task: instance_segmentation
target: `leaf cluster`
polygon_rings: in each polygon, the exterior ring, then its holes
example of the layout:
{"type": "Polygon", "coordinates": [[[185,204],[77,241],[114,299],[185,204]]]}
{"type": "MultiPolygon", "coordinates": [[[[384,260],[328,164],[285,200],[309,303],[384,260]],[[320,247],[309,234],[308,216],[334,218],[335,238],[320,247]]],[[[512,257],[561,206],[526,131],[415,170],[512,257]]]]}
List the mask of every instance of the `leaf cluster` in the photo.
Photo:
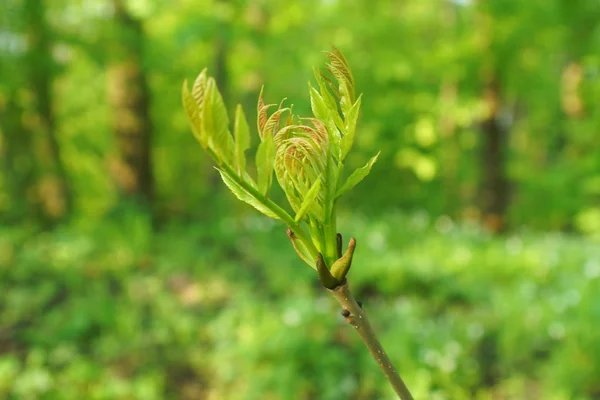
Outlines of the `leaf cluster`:
{"type": "Polygon", "coordinates": [[[284,107],[285,98],[278,104],[265,104],[262,89],[257,102],[257,130],[259,142],[256,154],[256,177],[251,176],[247,169],[246,151],[251,148],[252,143],[249,125],[241,105],[236,108],[232,134],[229,129],[229,120],[224,102],[213,77],[208,76],[206,69],[201,72],[191,87],[184,81],[182,99],[194,135],[202,147],[214,160],[225,184],[240,199],[269,217],[282,220],[290,230],[289,236],[299,256],[314,269],[320,253],[329,269],[338,258],[335,205],[338,199],[367,176],[377,159],[378,154],[342,181],[345,160],[353,146],[361,105],[362,95],[356,97],[354,78],[347,60],[340,50],[334,47],[327,54],[329,60],[325,72],[315,69],[315,85],[308,83],[313,116],[303,118],[293,114],[293,106],[284,107]],[[270,199],[269,194],[274,180],[273,173],[285,194],[294,215],[270,199]]]}

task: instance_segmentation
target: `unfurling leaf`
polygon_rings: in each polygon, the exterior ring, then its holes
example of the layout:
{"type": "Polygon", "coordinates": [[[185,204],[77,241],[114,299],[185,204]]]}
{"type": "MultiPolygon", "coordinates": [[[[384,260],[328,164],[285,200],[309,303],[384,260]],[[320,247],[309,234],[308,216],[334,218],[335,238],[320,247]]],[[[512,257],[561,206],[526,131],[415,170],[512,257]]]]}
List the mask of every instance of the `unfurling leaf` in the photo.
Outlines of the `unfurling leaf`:
{"type": "Polygon", "coordinates": [[[236,170],[239,176],[243,176],[245,169],[246,161],[245,156],[245,152],[250,146],[250,136],[248,124],[244,114],[242,106],[238,104],[236,111],[234,127],[235,151],[235,162],[236,170]]]}
{"type": "Polygon", "coordinates": [[[207,70],[205,67],[198,76],[194,82],[192,89],[192,95],[197,104],[201,107],[204,99],[207,82],[207,70]]]}
{"type": "MultiPolygon", "coordinates": [[[[318,70],[316,68],[314,74],[316,79],[319,86],[319,93],[323,100],[329,111],[329,120],[325,121],[327,126],[330,131],[334,131],[336,127],[341,130],[344,130],[344,125],[338,111],[338,107],[334,96],[330,93],[327,82],[331,82],[318,70]]],[[[335,95],[339,97],[339,93],[336,88],[331,88],[335,95]]]]}
{"type": "Polygon", "coordinates": [[[332,47],[332,51],[326,53],[331,61],[328,67],[329,72],[335,77],[338,82],[340,97],[340,108],[345,116],[355,100],[354,78],[345,57],[340,50],[335,47],[332,47]]]}
{"type": "Polygon", "coordinates": [[[330,111],[328,108],[326,103],[321,95],[313,86],[309,84],[310,95],[311,105],[312,111],[314,116],[322,121],[329,121],[329,116],[330,111]]]}
{"type": "Polygon", "coordinates": [[[217,88],[215,80],[212,77],[207,80],[204,98],[201,108],[201,112],[200,116],[203,134],[208,135],[208,145],[218,158],[217,163],[225,163],[231,165],[234,157],[234,143],[233,138],[228,128],[229,121],[223,100],[217,88]]]}
{"type": "Polygon", "coordinates": [[[257,123],[258,133],[262,140],[264,128],[267,122],[268,118],[268,109],[275,105],[273,104],[265,105],[264,101],[263,94],[264,87],[262,87],[260,92],[258,101],[257,106],[257,123]]]}
{"type": "Polygon", "coordinates": [[[200,113],[200,108],[198,104],[197,104],[189,90],[187,80],[183,82],[182,91],[182,101],[192,129],[194,136],[205,150],[208,148],[208,136],[202,130],[201,118],[200,113]]]}
{"type": "Polygon", "coordinates": [[[290,240],[296,252],[302,260],[314,269],[316,269],[315,260],[306,246],[293,232],[289,227],[286,232],[288,237],[290,240]]]}
{"type": "Polygon", "coordinates": [[[314,183],[310,189],[304,197],[302,204],[295,217],[295,221],[298,223],[302,221],[308,211],[316,200],[320,192],[321,186],[321,181],[320,176],[314,183]]]}
{"type": "Polygon", "coordinates": [[[226,185],[237,198],[249,204],[262,213],[267,216],[276,219],[281,219],[260,199],[256,197],[237,182],[234,177],[230,175],[225,171],[217,168],[223,180],[226,185]]]}
{"type": "Polygon", "coordinates": [[[283,113],[291,110],[288,108],[280,108],[270,116],[264,125],[262,133],[259,135],[264,139],[266,135],[274,136],[280,129],[280,123],[281,117],[283,113]]]}
{"type": "Polygon", "coordinates": [[[357,100],[348,111],[349,112],[345,115],[344,126],[344,135],[341,140],[341,153],[342,151],[341,159],[344,160],[352,147],[354,140],[356,130],[356,126],[360,110],[362,95],[360,95],[357,100]]]}
{"type": "Polygon", "coordinates": [[[356,170],[351,174],[343,185],[338,189],[334,198],[338,198],[351,189],[368,175],[374,163],[376,162],[380,152],[368,161],[366,165],[356,170]]]}
{"type": "Polygon", "coordinates": [[[268,134],[263,137],[263,139],[258,148],[256,156],[257,178],[258,189],[260,193],[266,196],[271,186],[276,152],[273,135],[268,134]]]}

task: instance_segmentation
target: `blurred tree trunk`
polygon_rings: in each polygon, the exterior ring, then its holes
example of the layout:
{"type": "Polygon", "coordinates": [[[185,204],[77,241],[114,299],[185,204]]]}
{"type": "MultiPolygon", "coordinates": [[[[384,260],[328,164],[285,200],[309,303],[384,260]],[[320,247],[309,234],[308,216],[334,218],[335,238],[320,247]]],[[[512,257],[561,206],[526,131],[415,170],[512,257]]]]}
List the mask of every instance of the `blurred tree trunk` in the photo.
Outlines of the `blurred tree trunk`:
{"type": "Polygon", "coordinates": [[[45,2],[41,0],[26,0],[24,4],[24,11],[28,49],[26,64],[32,103],[31,112],[25,116],[25,126],[33,135],[32,143],[35,149],[34,153],[38,170],[38,180],[36,190],[36,200],[42,219],[50,224],[71,213],[72,199],[58,141],[56,137],[52,87],[53,81],[53,61],[49,27],[45,18],[45,2]]]}
{"type": "Polygon", "coordinates": [[[482,123],[482,132],[483,136],[481,157],[483,174],[482,179],[482,206],[484,223],[493,232],[502,231],[505,227],[505,216],[508,206],[508,182],[505,172],[505,155],[507,134],[499,122],[500,94],[500,85],[494,77],[484,90],[484,99],[488,112],[486,117],[482,123]]]}
{"type": "Polygon", "coordinates": [[[126,8],[124,0],[113,0],[115,29],[116,34],[113,41],[114,58],[108,72],[108,92],[109,100],[113,110],[113,131],[116,137],[117,157],[111,164],[111,169],[116,183],[123,197],[139,200],[147,206],[152,207],[154,186],[151,159],[152,126],[149,113],[150,97],[146,75],[142,64],[144,41],[144,34],[141,22],[130,15],[126,8]]]}
{"type": "Polygon", "coordinates": [[[480,184],[482,219],[489,230],[496,233],[502,231],[506,228],[505,218],[509,203],[509,198],[508,194],[509,184],[505,171],[506,167],[506,159],[505,155],[508,136],[508,130],[501,124],[500,113],[503,105],[502,90],[502,74],[506,66],[501,54],[506,51],[506,44],[498,34],[502,21],[497,4],[488,0],[478,0],[477,5],[480,11],[477,16],[477,25],[483,39],[481,62],[482,95],[486,110],[486,114],[481,124],[481,184],[480,184]]]}

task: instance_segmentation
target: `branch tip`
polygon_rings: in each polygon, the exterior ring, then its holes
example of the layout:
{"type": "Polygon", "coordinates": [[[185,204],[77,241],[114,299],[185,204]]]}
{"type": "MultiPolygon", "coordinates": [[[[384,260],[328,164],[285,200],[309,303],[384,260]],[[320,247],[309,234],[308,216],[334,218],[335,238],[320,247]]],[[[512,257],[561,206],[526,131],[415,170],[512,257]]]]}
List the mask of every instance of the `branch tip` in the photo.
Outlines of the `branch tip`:
{"type": "Polygon", "coordinates": [[[332,275],[326,265],[321,253],[319,253],[316,265],[320,281],[324,287],[331,290],[335,288],[342,283],[332,275]]]}
{"type": "Polygon", "coordinates": [[[342,257],[335,261],[331,268],[331,273],[338,281],[343,282],[351,266],[354,252],[356,247],[356,240],[352,237],[349,242],[348,248],[342,257]]]}

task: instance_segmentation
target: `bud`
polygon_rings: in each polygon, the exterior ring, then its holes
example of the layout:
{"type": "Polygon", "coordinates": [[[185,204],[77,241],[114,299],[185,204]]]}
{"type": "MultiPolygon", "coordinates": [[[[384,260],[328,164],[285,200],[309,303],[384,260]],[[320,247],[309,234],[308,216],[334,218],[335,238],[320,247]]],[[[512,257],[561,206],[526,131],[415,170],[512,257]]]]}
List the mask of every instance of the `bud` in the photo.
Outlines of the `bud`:
{"type": "Polygon", "coordinates": [[[285,127],[276,134],[275,139],[276,147],[275,170],[277,178],[295,212],[299,212],[305,200],[311,199],[312,203],[307,210],[308,215],[320,221],[324,219],[323,195],[322,189],[315,195],[310,190],[316,187],[319,180],[318,188],[323,188],[326,183],[324,179],[326,169],[328,140],[326,128],[318,120],[311,120],[315,128],[303,125],[289,126],[285,127]]]}

